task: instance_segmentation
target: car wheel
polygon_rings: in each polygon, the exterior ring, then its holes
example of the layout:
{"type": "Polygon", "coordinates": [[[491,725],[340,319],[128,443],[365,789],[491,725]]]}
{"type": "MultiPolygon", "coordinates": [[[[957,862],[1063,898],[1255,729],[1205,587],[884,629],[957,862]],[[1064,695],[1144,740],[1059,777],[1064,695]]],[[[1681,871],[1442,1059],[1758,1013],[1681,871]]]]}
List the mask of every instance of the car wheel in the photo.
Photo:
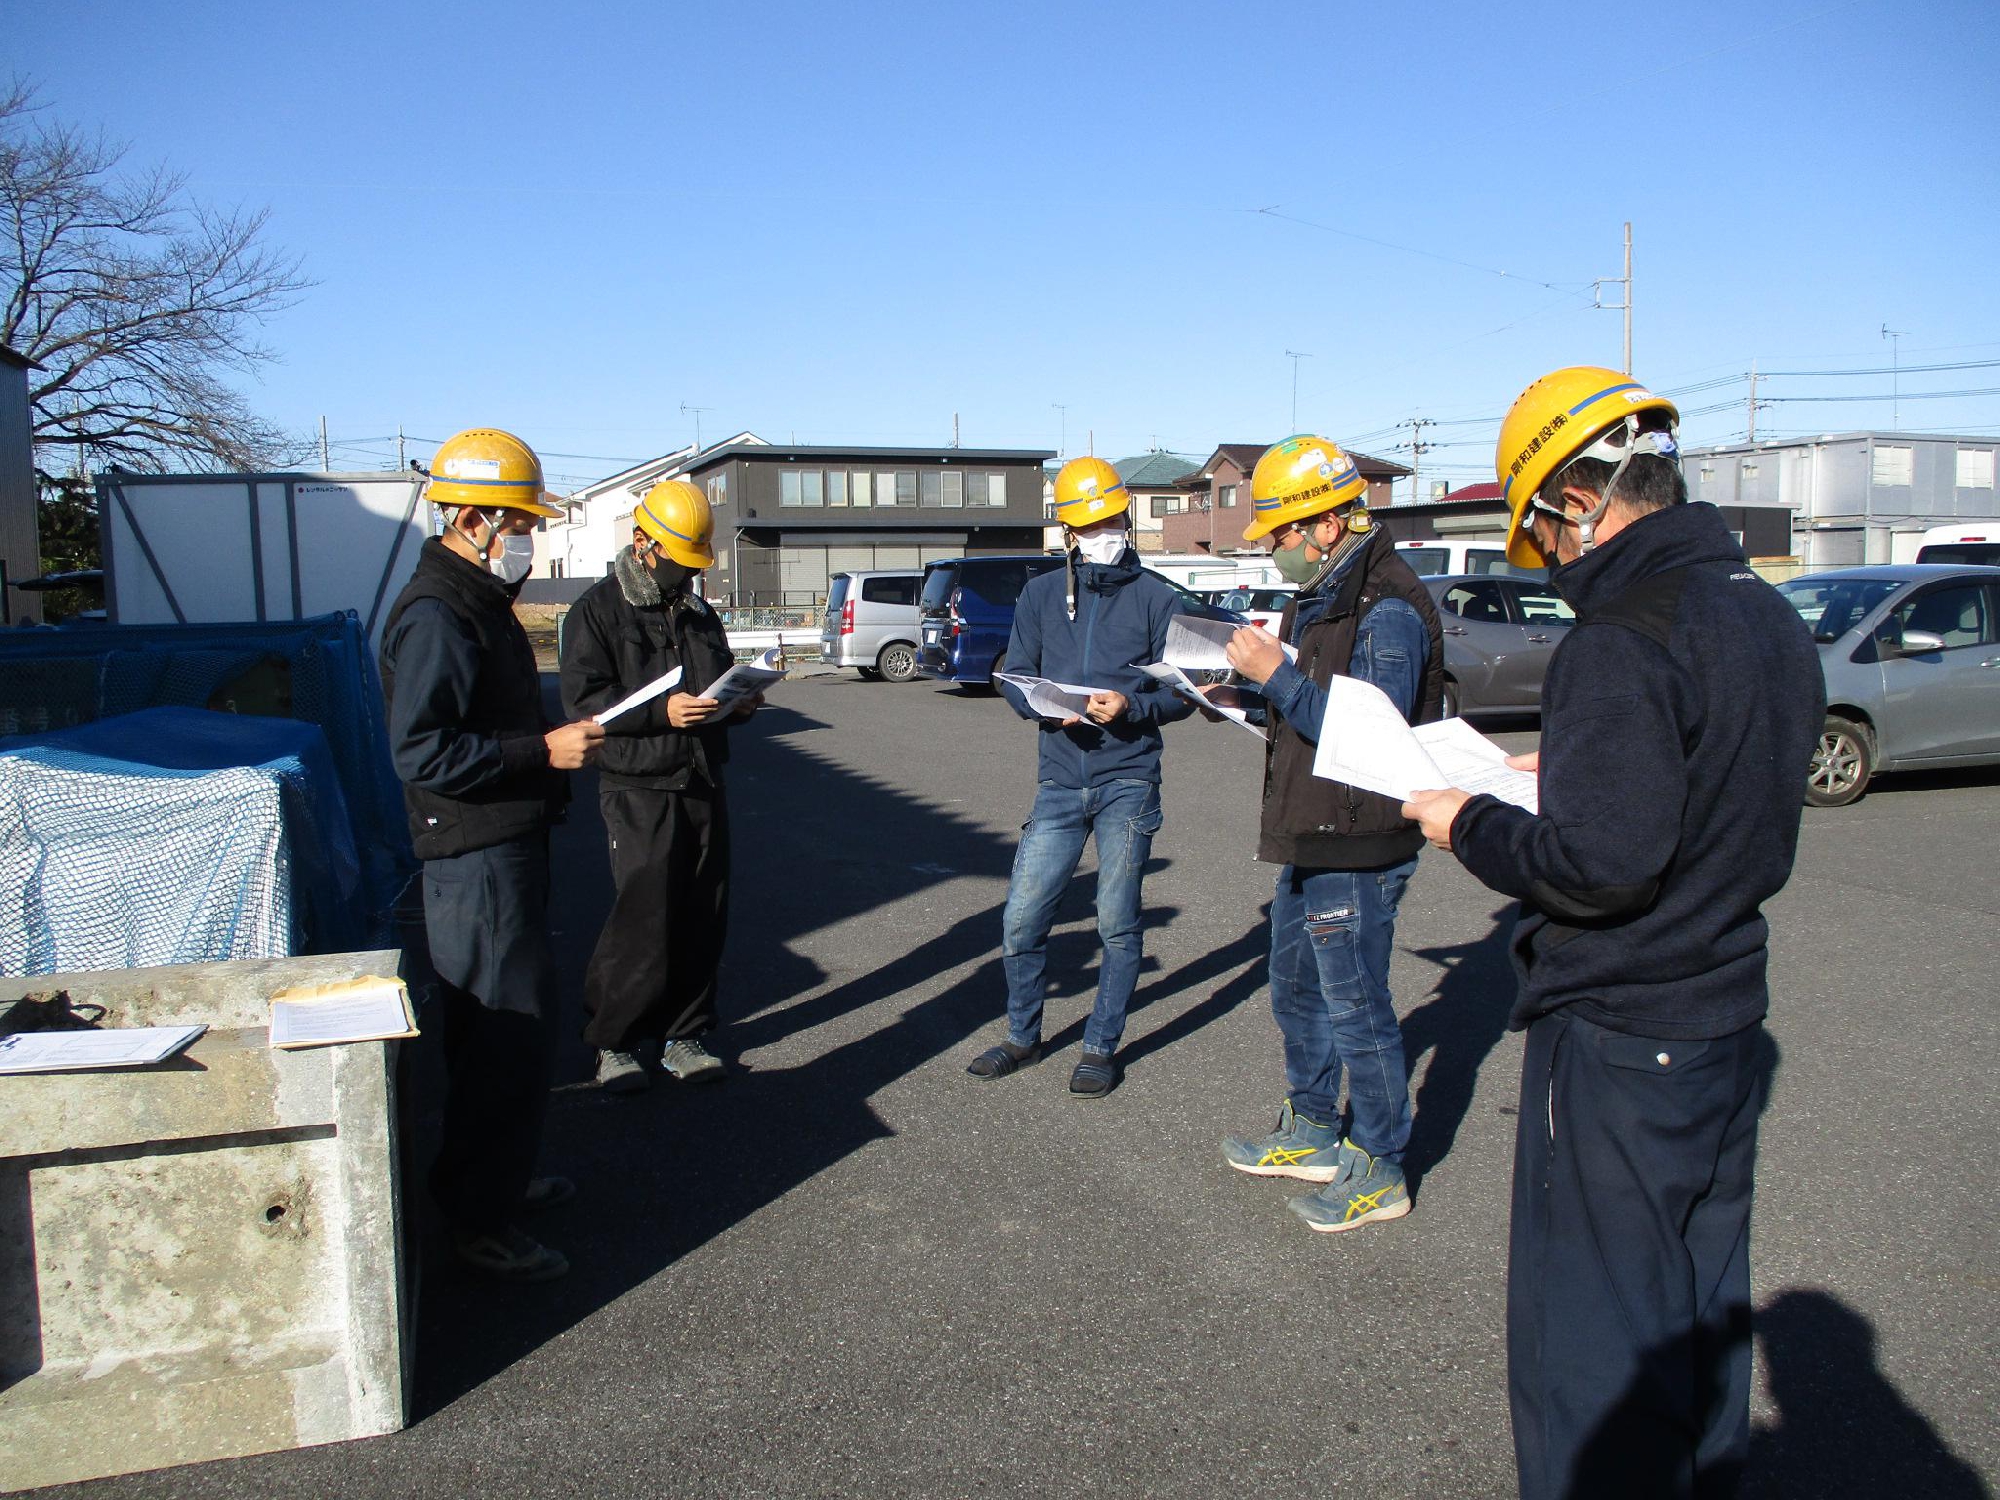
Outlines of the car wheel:
{"type": "Polygon", "coordinates": [[[1443,684],[1442,715],[1445,719],[1460,716],[1460,697],[1458,685],[1452,681],[1448,680],[1443,684]]]}
{"type": "Polygon", "coordinates": [[[1841,807],[1857,801],[1863,794],[1873,773],[1873,749],[1868,731],[1859,724],[1837,715],[1828,715],[1814,752],[1805,794],[1807,804],[1822,807],[1841,807]]]}
{"type": "Polygon", "coordinates": [[[899,683],[911,681],[918,675],[918,659],[916,647],[904,642],[891,642],[882,649],[878,656],[875,669],[877,675],[891,682],[899,683]]]}
{"type": "Polygon", "coordinates": [[[883,673],[875,667],[857,667],[858,674],[864,681],[878,681],[882,679],[883,673]]]}

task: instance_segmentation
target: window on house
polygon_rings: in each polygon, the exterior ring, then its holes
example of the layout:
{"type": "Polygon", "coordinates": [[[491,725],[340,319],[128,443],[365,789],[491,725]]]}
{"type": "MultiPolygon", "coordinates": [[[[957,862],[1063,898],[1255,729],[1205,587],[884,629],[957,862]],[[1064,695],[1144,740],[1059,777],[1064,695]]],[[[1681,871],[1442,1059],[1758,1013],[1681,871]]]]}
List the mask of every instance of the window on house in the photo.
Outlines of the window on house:
{"type": "Polygon", "coordinates": [[[801,473],[802,504],[812,507],[824,506],[825,501],[825,476],[823,471],[808,470],[801,473]]]}
{"type": "Polygon", "coordinates": [[[1155,518],[1181,513],[1183,509],[1183,497],[1176,495],[1154,495],[1150,502],[1150,514],[1155,518]]]}
{"type": "Polygon", "coordinates": [[[932,508],[940,507],[942,503],[942,483],[943,475],[937,471],[922,471],[919,476],[919,503],[921,507],[932,508]]]}
{"type": "Polygon", "coordinates": [[[876,477],[875,498],[877,506],[914,506],[917,502],[917,474],[913,471],[879,472],[876,477]]]}
{"type": "Polygon", "coordinates": [[[1006,502],[1006,477],[1004,473],[976,471],[966,476],[969,505],[975,507],[1003,507],[1006,502]]]}
{"type": "Polygon", "coordinates": [[[1995,485],[1995,455],[1993,450],[1959,449],[1956,455],[1956,487],[1961,488],[1993,489],[1995,485]]]}
{"type": "Polygon", "coordinates": [[[850,477],[851,505],[857,508],[866,508],[872,506],[872,483],[874,476],[870,471],[854,472],[850,477]]]}
{"type": "Polygon", "coordinates": [[[946,508],[963,508],[965,503],[965,474],[959,471],[946,471],[941,475],[942,487],[942,505],[946,508]]]}
{"type": "Polygon", "coordinates": [[[800,472],[788,469],[780,472],[780,506],[795,507],[802,504],[801,493],[800,472]]]}
{"type": "Polygon", "coordinates": [[[1233,508],[1236,504],[1236,498],[1237,486],[1232,484],[1219,487],[1218,496],[1218,504],[1220,508],[1233,508]]]}
{"type": "Polygon", "coordinates": [[[846,507],[848,503],[848,475],[846,471],[837,470],[826,473],[828,507],[846,507]]]}
{"type": "Polygon", "coordinates": [[[1877,486],[1910,486],[1913,482],[1913,448],[1906,446],[1891,446],[1877,445],[1873,450],[1872,483],[1877,486]]]}

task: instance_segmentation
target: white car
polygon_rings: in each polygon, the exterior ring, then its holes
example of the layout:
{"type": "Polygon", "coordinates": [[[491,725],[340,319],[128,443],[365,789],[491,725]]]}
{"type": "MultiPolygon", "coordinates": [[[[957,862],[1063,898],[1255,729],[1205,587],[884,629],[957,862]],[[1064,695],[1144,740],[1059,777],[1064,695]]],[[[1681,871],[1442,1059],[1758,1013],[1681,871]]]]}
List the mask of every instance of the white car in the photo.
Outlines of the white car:
{"type": "Polygon", "coordinates": [[[1214,602],[1224,609],[1244,615],[1249,622],[1276,634],[1281,616],[1293,597],[1295,590],[1268,587],[1226,589],[1214,594],[1214,602]]]}

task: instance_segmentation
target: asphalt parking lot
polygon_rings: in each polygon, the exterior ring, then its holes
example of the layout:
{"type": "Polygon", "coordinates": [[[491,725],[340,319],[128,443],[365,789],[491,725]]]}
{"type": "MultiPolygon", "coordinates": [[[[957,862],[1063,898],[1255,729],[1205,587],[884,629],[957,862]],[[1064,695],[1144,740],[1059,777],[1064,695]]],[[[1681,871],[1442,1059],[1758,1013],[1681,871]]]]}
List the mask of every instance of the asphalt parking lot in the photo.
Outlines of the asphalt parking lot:
{"type": "MultiPolygon", "coordinates": [[[[998,912],[1033,781],[1034,734],[1000,700],[825,671],[788,680],[738,742],[730,777],[737,875],[718,1049],[741,1069],[722,1087],[613,1100],[585,1085],[588,1056],[573,1044],[551,1118],[546,1160],[583,1189],[536,1228],[573,1258],[572,1276],[548,1287],[494,1289],[432,1260],[423,1290],[416,1420],[395,1437],[102,1482],[85,1491],[131,1496],[668,1495],[682,1496],[1249,1495],[1487,1496],[1513,1492],[1501,1328],[1508,1183],[1520,1040],[1505,1032],[1507,907],[1442,855],[1428,854],[1404,904],[1393,976],[1414,1076],[1416,1212],[1345,1236],[1313,1236],[1284,1209],[1287,1186],[1226,1171],[1216,1141],[1274,1117],[1284,1086],[1261,974],[1271,870],[1253,861],[1261,750],[1240,728],[1194,721],[1168,729],[1166,824],[1147,880],[1147,956],[1115,1094],[1082,1102],[1065,1091],[1096,973],[1088,862],[1065,902],[1052,953],[1051,1059],[999,1083],[968,1079],[965,1060],[1001,1035],[998,912]]],[[[1754,1229],[1759,1375],[1751,1495],[1982,1495],[2000,1473],[2000,1281],[1994,1157],[2000,775],[1887,779],[1854,808],[1806,812],[1799,872],[1773,909],[1775,1063],[1754,1229]]],[[[556,927],[571,1003],[609,888],[590,787],[559,838],[556,927]]]]}

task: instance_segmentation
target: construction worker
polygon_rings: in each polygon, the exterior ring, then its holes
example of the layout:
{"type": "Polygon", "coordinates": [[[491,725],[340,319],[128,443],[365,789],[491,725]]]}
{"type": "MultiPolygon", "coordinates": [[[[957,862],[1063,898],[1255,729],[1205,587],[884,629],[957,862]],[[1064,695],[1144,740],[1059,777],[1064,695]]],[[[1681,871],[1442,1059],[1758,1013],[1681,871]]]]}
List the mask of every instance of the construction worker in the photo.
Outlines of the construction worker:
{"type": "Polygon", "coordinates": [[[1686,503],[1673,404],[1613,369],[1573,366],[1530,384],[1503,420],[1495,466],[1511,509],[1508,556],[1519,567],[1552,566],[1551,582],[1578,614],[1545,676],[1539,757],[1539,814],[1453,789],[1420,793],[1404,809],[1487,886],[1522,901],[1513,944],[1520,984],[1511,1024],[1526,1031],[1513,1190],[1508,1309],[1509,1393],[1523,1496],[1731,1494],[1748,1450],[1751,1304],[1747,1247],[1768,1000],[1765,901],[1787,882],[1796,849],[1803,783],[1823,722],[1822,673],[1800,617],[1752,571],[1715,507],[1686,503]]]}
{"type": "Polygon", "coordinates": [[[517,1227],[519,1213],[567,1198],[574,1187],[563,1178],[533,1178],[553,1061],[558,998],[546,918],[549,888],[548,831],[568,797],[564,773],[585,766],[603,740],[603,729],[587,721],[547,727],[534,651],[511,608],[532,563],[534,524],[563,514],[545,497],[540,461],[522,440],[496,429],[471,429],[449,439],[434,456],[426,498],[443,513],[443,534],[426,542],[384,626],[380,659],[393,761],[402,781],[415,852],[421,860],[428,951],[441,999],[447,1079],[442,1146],[429,1180],[463,1261],[504,1278],[535,1281],[562,1275],[568,1261],[517,1227]]]}
{"type": "Polygon", "coordinates": [[[1014,684],[1000,684],[1014,710],[1039,726],[1038,791],[1014,863],[1003,920],[1002,955],[1008,990],[1008,1037],[972,1059],[967,1071],[981,1080],[1007,1076],[1040,1057],[1048,935],[1087,838],[1095,837],[1098,862],[1096,911],[1102,954],[1096,998],[1068,1088],[1079,1097],[1103,1097],[1119,1082],[1116,1053],[1142,960],[1141,884],[1152,840],[1162,825],[1160,786],[1161,725],[1193,711],[1139,668],[1162,659],[1168,623],[1181,607],[1172,586],[1143,569],[1129,539],[1129,493],[1112,465],[1093,456],[1065,463],[1055,482],[1055,507],[1066,541],[1067,566],[1031,578],[1020,595],[1005,659],[1009,672],[1094,688],[1082,713],[1059,721],[1039,716],[1014,684]]]}
{"type": "Polygon", "coordinates": [[[565,712],[580,718],[597,714],[677,667],[683,673],[676,689],[610,721],[600,757],[599,795],[617,894],[585,973],[586,1040],[598,1050],[597,1082],[608,1091],[628,1094],[649,1088],[649,1063],[681,1082],[718,1082],[728,1070],[701,1040],[717,1024],[716,981],[726,933],[730,848],[723,768],[728,758],[727,726],[747,718],[763,700],[756,694],[725,710],[702,692],[731,668],[733,657],[723,627],[694,584],[713,560],[711,510],[700,488],[678,478],[653,485],[636,507],[630,548],[618,554],[611,573],[583,594],[564,621],[561,680],[565,712]]]}
{"type": "MultiPolygon", "coordinates": [[[[1351,457],[1327,439],[1302,434],[1267,449],[1252,472],[1253,518],[1244,539],[1269,539],[1278,570],[1299,588],[1275,636],[1256,628],[1240,629],[1227,646],[1231,666],[1260,689],[1268,739],[1258,858],[1280,866],[1271,913],[1270,996],[1283,1044],[1288,1095],[1272,1131],[1262,1137],[1225,1137],[1223,1158],[1238,1171],[1323,1184],[1289,1205],[1315,1231],[1340,1232],[1407,1214],[1411,1205],[1401,1161],[1412,1129],[1406,1066],[1388,981],[1396,914],[1424,840],[1393,800],[1313,775],[1313,758],[1334,675],[1371,682],[1412,724],[1439,718],[1443,685],[1441,626],[1428,593],[1368,514],[1365,482],[1351,457]],[[1345,1071],[1352,1118],[1343,1131],[1338,1099],[1345,1071]]],[[[1227,702],[1235,690],[1217,689],[1210,696],[1227,702]]]]}

